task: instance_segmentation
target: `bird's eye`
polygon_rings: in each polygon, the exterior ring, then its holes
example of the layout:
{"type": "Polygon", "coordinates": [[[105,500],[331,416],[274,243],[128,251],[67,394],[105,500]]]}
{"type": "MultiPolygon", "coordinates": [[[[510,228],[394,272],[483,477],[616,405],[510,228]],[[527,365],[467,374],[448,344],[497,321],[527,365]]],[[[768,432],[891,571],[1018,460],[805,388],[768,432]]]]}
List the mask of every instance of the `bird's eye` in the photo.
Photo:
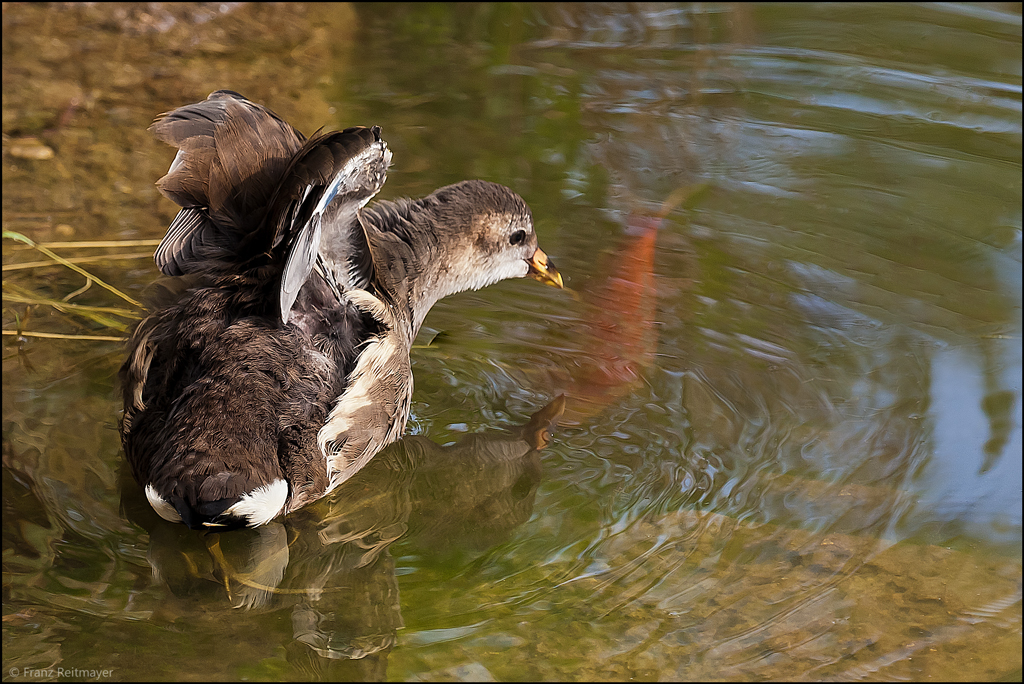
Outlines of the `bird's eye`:
{"type": "Polygon", "coordinates": [[[520,229],[512,233],[509,239],[510,245],[518,245],[522,243],[525,239],[526,235],[525,231],[520,229]]]}

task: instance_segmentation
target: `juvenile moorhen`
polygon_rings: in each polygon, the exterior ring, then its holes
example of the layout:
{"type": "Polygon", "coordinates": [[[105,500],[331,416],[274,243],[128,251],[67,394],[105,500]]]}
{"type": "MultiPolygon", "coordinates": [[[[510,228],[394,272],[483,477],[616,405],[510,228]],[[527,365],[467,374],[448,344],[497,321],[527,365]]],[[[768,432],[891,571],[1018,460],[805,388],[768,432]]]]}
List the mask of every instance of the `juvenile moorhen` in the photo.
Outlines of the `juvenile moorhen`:
{"type": "Polygon", "coordinates": [[[164,114],[150,127],[159,139],[179,148],[167,174],[157,182],[162,193],[182,207],[155,253],[155,262],[163,274],[144,318],[132,334],[120,373],[124,410],[120,425],[123,448],[132,473],[160,517],[198,529],[258,526],[325,496],[366,464],[380,449],[402,436],[409,414],[412,386],[410,347],[429,309],[440,297],[524,275],[561,288],[561,277],[537,243],[529,207],[518,195],[502,185],[474,179],[446,186],[421,199],[366,203],[382,188],[392,155],[378,127],[357,127],[305,137],[267,109],[232,91],[218,90],[203,101],[164,114]]]}

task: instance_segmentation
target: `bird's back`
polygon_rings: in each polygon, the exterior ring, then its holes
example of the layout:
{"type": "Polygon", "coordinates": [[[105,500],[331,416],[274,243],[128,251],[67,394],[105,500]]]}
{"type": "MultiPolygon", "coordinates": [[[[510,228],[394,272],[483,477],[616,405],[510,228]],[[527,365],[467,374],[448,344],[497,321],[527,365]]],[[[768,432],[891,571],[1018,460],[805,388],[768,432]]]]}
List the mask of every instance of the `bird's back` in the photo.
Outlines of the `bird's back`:
{"type": "MultiPolygon", "coordinates": [[[[274,518],[291,498],[314,498],[328,486],[325,466],[316,446],[316,430],[323,423],[332,401],[343,392],[360,345],[380,331],[377,322],[348,303],[338,285],[313,270],[316,251],[299,254],[299,281],[282,312],[282,274],[297,259],[290,256],[296,249],[309,250],[310,217],[317,218],[309,197],[324,192],[336,171],[380,139],[376,130],[350,129],[307,140],[266,109],[228,91],[217,91],[204,101],[172,111],[152,126],[158,137],[180,148],[168,173],[157,185],[182,208],[156,253],[157,264],[166,275],[148,315],[132,334],[120,376],[125,408],[121,429],[124,452],[135,477],[160,515],[195,527],[257,525],[274,518]]],[[[370,189],[358,188],[368,200],[380,183],[370,189]]]]}

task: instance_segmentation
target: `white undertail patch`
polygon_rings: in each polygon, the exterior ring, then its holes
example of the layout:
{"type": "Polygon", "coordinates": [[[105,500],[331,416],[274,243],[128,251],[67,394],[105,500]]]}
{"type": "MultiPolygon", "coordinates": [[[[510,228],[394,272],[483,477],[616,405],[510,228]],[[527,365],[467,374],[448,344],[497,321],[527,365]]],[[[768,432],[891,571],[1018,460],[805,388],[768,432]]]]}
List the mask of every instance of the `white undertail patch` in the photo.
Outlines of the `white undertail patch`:
{"type": "Polygon", "coordinates": [[[181,523],[182,519],[173,505],[168,502],[159,495],[154,487],[150,484],[145,486],[145,494],[151,506],[158,515],[165,520],[175,523],[181,523]]]}
{"type": "Polygon", "coordinates": [[[255,527],[268,523],[282,512],[289,493],[288,483],[282,479],[277,479],[269,484],[257,488],[242,496],[239,501],[226,510],[225,514],[245,519],[249,527],[255,527]]]}

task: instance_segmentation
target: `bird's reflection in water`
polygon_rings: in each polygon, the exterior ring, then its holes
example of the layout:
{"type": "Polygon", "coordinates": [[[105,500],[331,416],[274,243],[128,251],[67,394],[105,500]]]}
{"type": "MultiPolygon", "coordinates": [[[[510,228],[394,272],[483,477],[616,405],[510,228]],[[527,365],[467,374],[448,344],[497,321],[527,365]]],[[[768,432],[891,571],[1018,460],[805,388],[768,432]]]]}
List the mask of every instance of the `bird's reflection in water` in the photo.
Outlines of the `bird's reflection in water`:
{"type": "Polygon", "coordinates": [[[366,467],[331,496],[288,517],[255,529],[203,535],[159,519],[131,483],[122,488],[125,513],[150,532],[148,559],[156,579],[170,591],[162,615],[153,615],[156,622],[220,620],[235,642],[251,639],[265,652],[268,634],[252,627],[256,624],[273,624],[291,665],[312,678],[385,679],[387,655],[402,623],[395,566],[388,547],[401,537],[423,550],[441,550],[452,544],[480,550],[497,543],[530,517],[541,475],[540,452],[550,441],[552,428],[566,407],[561,396],[533,415],[527,425],[508,431],[468,435],[454,445],[443,447],[422,436],[409,436],[381,452],[366,467]],[[253,623],[253,613],[277,613],[290,610],[290,630],[280,627],[282,620],[253,623]]]}

